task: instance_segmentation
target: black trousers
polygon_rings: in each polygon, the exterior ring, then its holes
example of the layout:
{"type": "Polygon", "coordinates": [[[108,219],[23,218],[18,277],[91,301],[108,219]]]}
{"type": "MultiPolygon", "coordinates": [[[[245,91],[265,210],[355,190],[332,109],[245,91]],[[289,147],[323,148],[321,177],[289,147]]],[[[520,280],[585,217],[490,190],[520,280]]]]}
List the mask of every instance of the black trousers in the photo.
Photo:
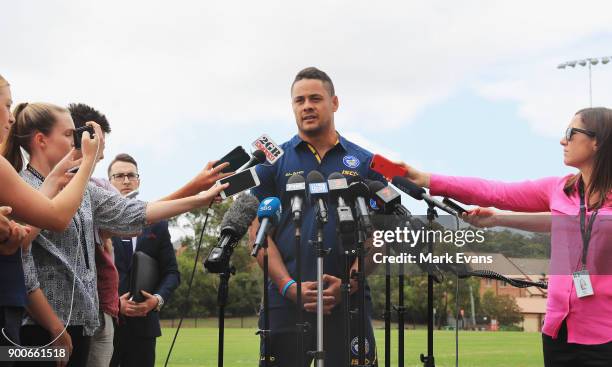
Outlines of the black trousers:
{"type": "MultiPolygon", "coordinates": [[[[72,354],[67,365],[69,367],[85,367],[87,363],[90,346],[91,336],[83,336],[83,326],[69,326],[67,329],[72,341],[73,349],[72,354]]],[[[36,325],[26,325],[21,328],[21,337],[22,345],[27,346],[38,346],[48,344],[52,339],[47,330],[40,326],[36,325]]],[[[56,362],[22,362],[15,365],[18,366],[39,367],[46,366],[57,366],[56,362]]]]}
{"type": "Polygon", "coordinates": [[[155,361],[156,337],[148,337],[136,336],[132,333],[128,332],[126,325],[122,325],[115,328],[114,341],[113,345],[114,349],[110,366],[115,367],[119,366],[126,367],[136,366],[141,367],[154,367],[155,361]]]}
{"type": "Polygon", "coordinates": [[[542,334],[544,359],[545,367],[608,367],[612,366],[612,342],[598,345],[586,345],[570,343],[567,342],[567,326],[564,320],[556,340],[547,335],[542,334]]]}
{"type": "MultiPolygon", "coordinates": [[[[0,346],[13,346],[13,343],[20,344],[20,337],[19,332],[21,325],[22,318],[24,310],[22,307],[6,306],[0,306],[0,329],[4,329],[5,334],[10,338],[10,341],[5,338],[4,334],[0,333],[0,346]]],[[[8,367],[13,366],[13,362],[4,362],[0,361],[0,367],[8,367]]]]}
{"type": "MultiPolygon", "coordinates": [[[[357,342],[358,330],[358,318],[354,317],[351,321],[351,341],[345,341],[343,337],[343,323],[342,312],[335,312],[324,318],[324,347],[325,357],[324,362],[326,366],[342,367],[344,354],[347,343],[351,345],[351,365],[358,365],[358,346],[357,342]]],[[[273,333],[270,337],[270,350],[271,361],[268,367],[299,367],[296,363],[297,341],[297,332],[273,333]]],[[[308,322],[310,326],[304,337],[304,367],[310,366],[314,358],[305,353],[316,350],[316,314],[304,312],[304,320],[308,322]]],[[[365,331],[366,347],[366,365],[378,366],[376,346],[371,322],[369,316],[365,331]]],[[[260,366],[264,366],[264,345],[262,339],[260,345],[260,366]]]]}

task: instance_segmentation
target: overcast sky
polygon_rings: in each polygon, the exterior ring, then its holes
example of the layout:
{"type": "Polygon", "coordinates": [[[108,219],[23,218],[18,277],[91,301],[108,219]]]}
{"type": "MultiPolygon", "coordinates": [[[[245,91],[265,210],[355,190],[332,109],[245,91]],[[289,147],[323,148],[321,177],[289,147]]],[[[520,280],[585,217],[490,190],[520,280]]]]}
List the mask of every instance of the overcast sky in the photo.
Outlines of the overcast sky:
{"type": "MultiPolygon", "coordinates": [[[[108,115],[113,132],[108,138],[106,158],[96,170],[102,177],[111,158],[122,151],[134,155],[141,167],[143,199],[155,199],[177,188],[211,160],[218,158],[237,145],[247,146],[264,132],[280,143],[289,139],[296,130],[290,106],[289,86],[297,70],[314,65],[328,72],[335,84],[341,103],[335,122],[340,133],[369,149],[434,172],[513,180],[565,174],[572,171],[563,165],[559,139],[575,111],[589,105],[588,68],[557,70],[558,63],[588,57],[612,56],[612,4],[608,1],[464,1],[460,2],[356,1],[182,1],[173,3],[146,1],[6,1],[0,16],[0,33],[4,35],[0,71],[11,83],[15,102],[49,101],[62,105],[84,101],[108,115]]],[[[610,107],[612,98],[612,63],[592,67],[593,104],[610,107]]]]}

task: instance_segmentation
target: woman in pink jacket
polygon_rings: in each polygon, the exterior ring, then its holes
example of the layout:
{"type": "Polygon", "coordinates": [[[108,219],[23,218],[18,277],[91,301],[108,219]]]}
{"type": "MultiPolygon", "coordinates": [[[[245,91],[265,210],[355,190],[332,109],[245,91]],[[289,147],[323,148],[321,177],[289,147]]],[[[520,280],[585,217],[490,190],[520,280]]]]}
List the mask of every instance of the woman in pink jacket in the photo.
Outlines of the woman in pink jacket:
{"type": "MultiPolygon", "coordinates": [[[[576,113],[560,143],[563,147],[565,165],[577,168],[579,172],[562,177],[553,177],[517,183],[503,183],[474,178],[444,176],[422,172],[407,166],[408,171],[407,178],[421,186],[430,188],[430,194],[452,197],[464,203],[518,212],[551,212],[551,258],[547,308],[543,329],[543,347],[545,366],[612,366],[612,191],[612,110],[607,108],[586,108],[576,113]]],[[[490,210],[470,215],[492,215],[490,210]]]]}

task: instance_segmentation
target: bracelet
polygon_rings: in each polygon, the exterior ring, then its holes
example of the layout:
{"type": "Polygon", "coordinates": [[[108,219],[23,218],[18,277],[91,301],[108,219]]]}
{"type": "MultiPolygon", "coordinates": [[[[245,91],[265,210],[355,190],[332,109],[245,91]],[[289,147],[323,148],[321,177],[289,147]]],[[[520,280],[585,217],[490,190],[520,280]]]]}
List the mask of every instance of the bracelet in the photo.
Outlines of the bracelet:
{"type": "Polygon", "coordinates": [[[296,281],[292,279],[291,278],[283,287],[281,293],[284,298],[285,296],[287,291],[292,284],[296,283],[296,281]]]}

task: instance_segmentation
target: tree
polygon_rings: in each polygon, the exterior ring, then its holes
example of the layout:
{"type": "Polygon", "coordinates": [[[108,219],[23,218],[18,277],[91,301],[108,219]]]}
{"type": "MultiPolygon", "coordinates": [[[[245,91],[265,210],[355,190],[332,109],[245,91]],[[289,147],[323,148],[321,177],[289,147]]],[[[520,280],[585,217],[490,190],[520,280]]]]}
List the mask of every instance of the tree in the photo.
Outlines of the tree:
{"type": "Polygon", "coordinates": [[[483,294],[480,304],[480,312],[483,316],[487,316],[490,319],[496,319],[500,325],[510,326],[520,322],[523,320],[518,306],[513,298],[507,295],[495,296],[493,292],[489,290],[483,294]]]}

